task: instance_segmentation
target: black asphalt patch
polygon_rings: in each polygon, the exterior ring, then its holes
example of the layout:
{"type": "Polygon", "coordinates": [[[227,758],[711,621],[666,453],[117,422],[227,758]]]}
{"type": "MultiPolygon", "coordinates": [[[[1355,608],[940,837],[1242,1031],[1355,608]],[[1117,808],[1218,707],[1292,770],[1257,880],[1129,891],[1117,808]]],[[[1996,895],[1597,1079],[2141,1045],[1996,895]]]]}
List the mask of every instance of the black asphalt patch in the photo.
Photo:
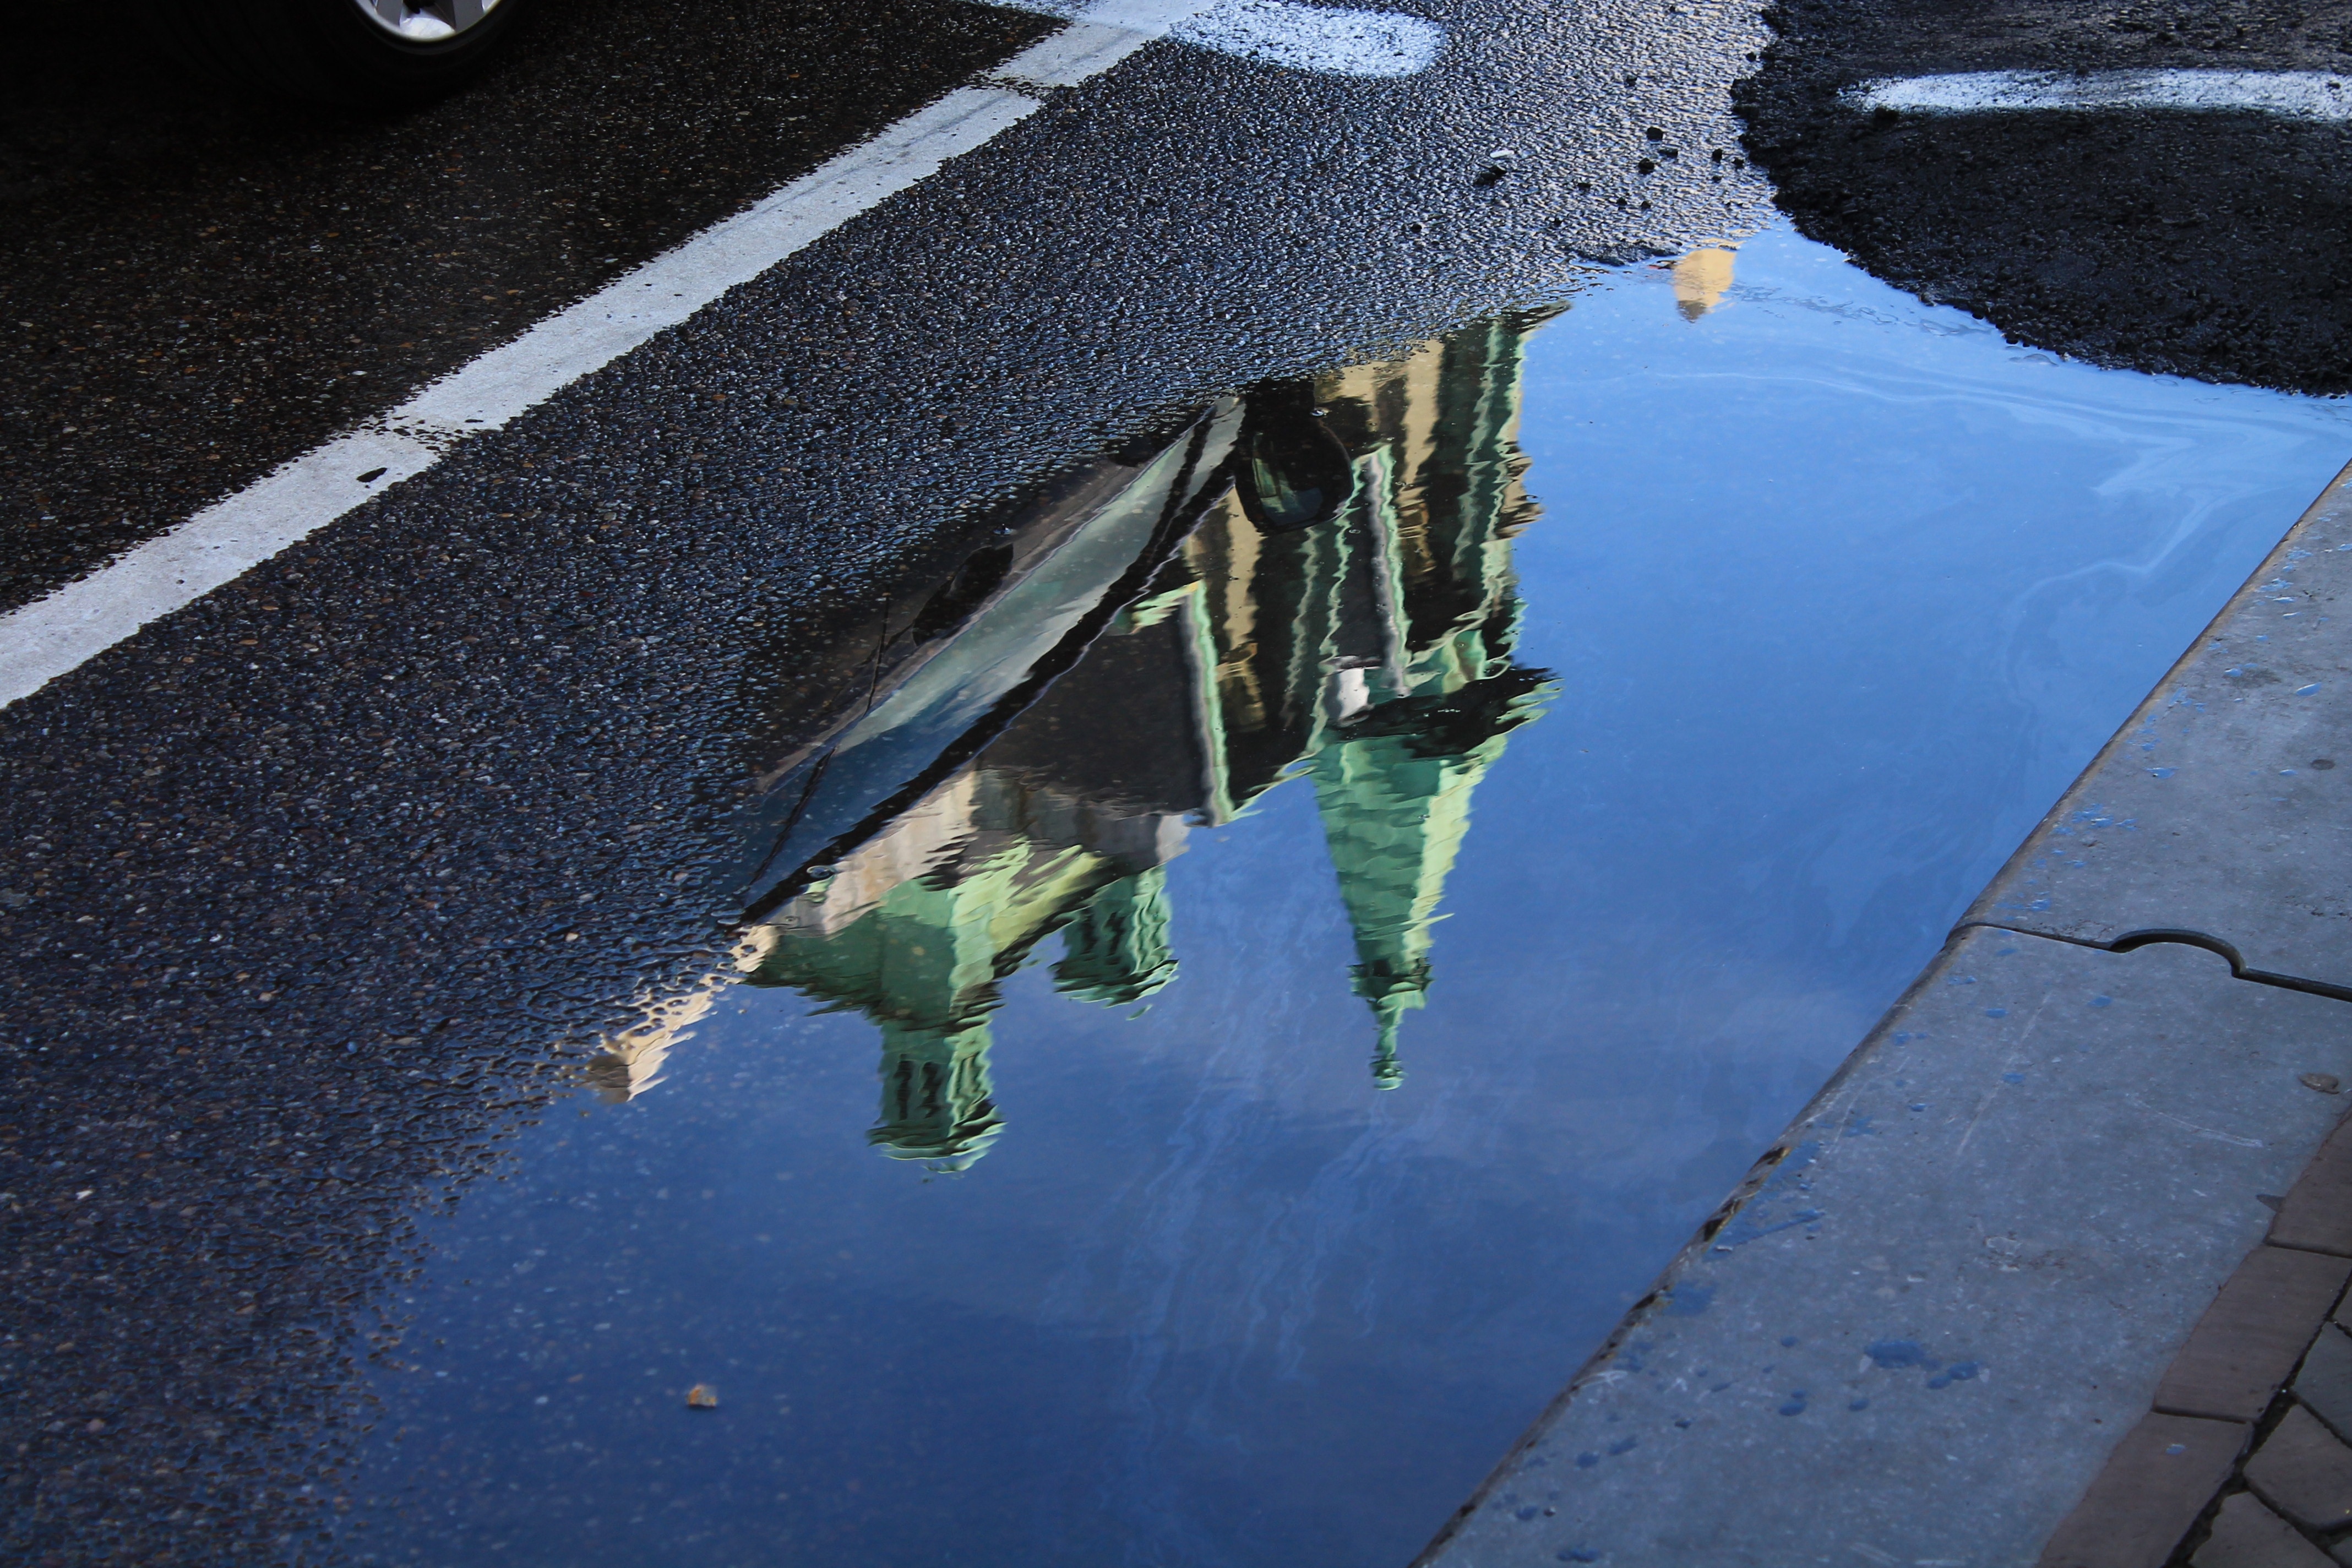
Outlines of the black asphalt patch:
{"type": "Polygon", "coordinates": [[[1919,0],[1793,0],[1770,14],[1780,36],[1740,98],[1753,148],[1801,230],[1920,297],[1969,310],[2020,341],[2115,367],[2327,394],[2352,388],[2352,127],[2242,112],[1996,112],[1948,115],[1858,111],[1837,99],[1842,89],[1874,78],[1986,70],[2212,69],[2352,71],[2352,5],[2105,7],[2022,0],[1955,7],[1919,0]]]}
{"type": "Polygon", "coordinates": [[[369,118],[226,96],[146,54],[107,7],[43,7],[27,18],[0,77],[5,163],[0,321],[0,611],[14,607],[173,524],[798,174],[1052,29],[1046,19],[983,7],[902,0],[844,9],[806,0],[579,0],[534,11],[496,78],[438,105],[369,118]]]}

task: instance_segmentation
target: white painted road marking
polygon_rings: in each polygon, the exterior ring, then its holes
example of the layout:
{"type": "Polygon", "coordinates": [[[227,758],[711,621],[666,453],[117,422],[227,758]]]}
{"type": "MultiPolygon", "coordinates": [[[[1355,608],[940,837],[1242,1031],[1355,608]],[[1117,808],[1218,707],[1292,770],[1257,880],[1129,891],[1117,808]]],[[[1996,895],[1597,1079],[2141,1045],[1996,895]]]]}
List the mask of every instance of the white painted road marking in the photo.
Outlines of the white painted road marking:
{"type": "Polygon", "coordinates": [[[1444,28],[1423,18],[1387,12],[1313,6],[1279,0],[1227,0],[1172,28],[1170,35],[1175,40],[1266,63],[1315,72],[1361,77],[1401,77],[1419,73],[1433,61],[1445,38],[1444,28]]]}
{"type": "Polygon", "coordinates": [[[1099,0],[1071,16],[1071,26],[887,129],[430,384],[400,406],[318,447],[86,577],[0,617],[0,708],[27,696],[157,619],[200,598],[396,484],[433,467],[468,435],[497,428],[977,147],[1042,107],[1035,91],[1076,85],[1163,36],[1303,69],[1374,77],[1411,74],[1430,62],[1445,35],[1433,23],[1377,12],[1320,8],[1275,0],[1099,0]]]}
{"type": "Polygon", "coordinates": [[[1843,96],[1855,107],[1928,113],[1969,113],[2022,110],[2086,111],[2143,110],[2265,112],[2284,118],[2340,122],[2352,119],[2352,79],[2326,73],[2141,69],[2082,73],[2002,71],[1875,79],[1848,89],[1843,96]]]}
{"type": "MultiPolygon", "coordinates": [[[[1298,4],[1296,0],[1216,0],[1168,23],[1164,31],[1171,40],[1278,66],[1324,74],[1379,78],[1414,75],[1433,63],[1446,37],[1444,27],[1423,18],[1391,12],[1298,4]]],[[[997,5],[1049,15],[1069,14],[1051,0],[991,0],[997,5]]]]}

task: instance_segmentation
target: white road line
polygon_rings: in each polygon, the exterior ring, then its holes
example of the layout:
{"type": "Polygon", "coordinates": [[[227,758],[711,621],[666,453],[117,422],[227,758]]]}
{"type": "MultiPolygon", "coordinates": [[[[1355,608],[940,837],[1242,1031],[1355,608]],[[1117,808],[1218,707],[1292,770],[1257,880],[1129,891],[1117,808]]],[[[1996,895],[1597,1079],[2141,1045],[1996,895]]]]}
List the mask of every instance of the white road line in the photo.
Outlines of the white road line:
{"type": "MultiPolygon", "coordinates": [[[[1300,4],[1294,0],[1213,0],[1167,24],[1166,34],[1172,40],[1278,66],[1320,73],[1360,77],[1398,77],[1416,74],[1433,62],[1447,37],[1443,26],[1420,17],[1384,11],[1300,4]]],[[[991,0],[994,4],[1044,15],[1071,15],[1057,0],[991,0]]]]}
{"type": "Polygon", "coordinates": [[[1857,108],[1931,113],[1968,113],[2022,110],[2083,111],[2139,110],[2261,111],[2285,118],[2340,122],[2352,119],[2352,78],[2326,73],[2142,69],[2082,73],[1999,71],[1875,79],[1847,89],[1843,97],[1857,108]]]}
{"type": "Polygon", "coordinates": [[[1070,16],[1072,25],[878,134],[440,379],[362,428],[331,439],[86,577],[0,617],[0,708],[17,701],[163,616],[196,600],[397,483],[429,469],[467,436],[499,427],[967,153],[1041,108],[1035,91],[1080,84],[1157,38],[1202,23],[1201,44],[1303,68],[1370,76],[1405,75],[1426,65],[1444,36],[1433,24],[1372,12],[1324,9],[1268,0],[1099,0],[1070,16]]]}

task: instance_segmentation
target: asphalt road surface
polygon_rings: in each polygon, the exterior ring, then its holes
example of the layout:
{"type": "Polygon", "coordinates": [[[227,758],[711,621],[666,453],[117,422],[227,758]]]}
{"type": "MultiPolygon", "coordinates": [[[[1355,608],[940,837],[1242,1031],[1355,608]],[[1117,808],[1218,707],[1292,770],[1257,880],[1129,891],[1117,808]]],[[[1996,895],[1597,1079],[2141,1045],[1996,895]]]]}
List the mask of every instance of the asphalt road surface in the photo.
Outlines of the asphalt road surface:
{"type": "MultiPolygon", "coordinates": [[[[2018,336],[2116,363],[2300,387],[2342,388],[2341,125],[2249,124],[2243,142],[2154,120],[2013,117],[1948,132],[1849,111],[1836,89],[1864,76],[2105,58],[2341,64],[2347,37],[2316,8],[2234,31],[1977,9],[1795,6],[1777,44],[1752,10],[1652,0],[1582,5],[1413,0],[1445,41],[1427,69],[1392,77],[1324,72],[1159,41],[640,349],[0,713],[5,1105],[0,1553],[40,1563],[278,1562],[314,1551],[334,1456],[364,1415],[349,1346],[378,1332],[384,1289],[414,1265],[417,1203],[492,1172],[499,1141],[577,1066],[547,1042],[593,1040],[646,984],[707,969],[740,919],[740,815],[762,780],[855,691],[863,659],[954,585],[1022,497],[1181,422],[1221,393],[1359,357],[1481,315],[1553,300],[1591,268],[1744,235],[1774,216],[1732,103],[1738,89],[1798,223],[1894,279],[1979,310],[2018,336]],[[2202,336],[2169,331],[2197,300],[2202,336]]],[[[844,10],[788,0],[584,0],[541,13],[495,77],[436,107],[369,121],[221,99],[134,54],[92,9],[47,8],[7,64],[0,610],[34,603],[1053,32],[1050,17],[917,0],[844,10]]]]}

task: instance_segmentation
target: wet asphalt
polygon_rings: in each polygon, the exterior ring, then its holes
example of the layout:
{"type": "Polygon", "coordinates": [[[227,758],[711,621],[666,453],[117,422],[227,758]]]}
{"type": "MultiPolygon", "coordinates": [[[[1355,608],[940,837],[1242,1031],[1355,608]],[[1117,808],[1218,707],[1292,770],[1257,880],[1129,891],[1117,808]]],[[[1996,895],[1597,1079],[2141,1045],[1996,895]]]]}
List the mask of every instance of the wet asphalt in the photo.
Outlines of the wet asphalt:
{"type": "MultiPolygon", "coordinates": [[[[1654,1],[1414,0],[1451,37],[1426,74],[1391,80],[1319,77],[1160,42],[637,353],[0,715],[0,984],[3,987],[0,1556],[36,1563],[331,1561],[337,1455],[367,1418],[356,1358],[398,1352],[385,1293],[416,1258],[415,1215],[498,1175],[499,1150],[647,985],[709,967],[739,921],[740,818],[761,779],[855,693],[871,650],[911,622],[1025,494],[1234,388],[1367,355],[1479,315],[1568,298],[1593,271],[1746,233],[1771,217],[1766,161],[1797,224],[1897,281],[1978,310],[2020,337],[2112,363],[2332,391],[2343,385],[2339,128],[2254,126],[2242,142],[2154,124],[1948,127],[1854,121],[1832,95],[1857,75],[2065,58],[2341,59],[2347,39],[2318,6],[2231,35],[1992,8],[1791,5],[1775,43],[1751,10],[1654,1]],[[2177,300],[2203,299],[2204,336],[2173,331],[2177,300]]],[[[365,121],[231,99],[179,81],[89,14],[50,7],[6,65],[1,523],[0,608],[72,579],[1042,36],[1052,24],[1011,11],[901,0],[845,11],[787,0],[587,1],[540,12],[493,79],[429,109],[365,121]]]]}
{"type": "MultiPolygon", "coordinates": [[[[496,1174],[497,1149],[648,983],[707,965],[732,940],[740,812],[756,779],[853,689],[867,649],[911,619],[1024,493],[1240,385],[1365,354],[1498,308],[1556,299],[1599,266],[1747,231],[1769,215],[1728,110],[1728,85],[1765,41],[1751,16],[1665,4],[1579,7],[1429,6],[1454,41],[1427,74],[1393,80],[1317,77],[1161,43],[506,429],[0,714],[6,1137],[0,1555],[55,1563],[330,1561],[337,1453],[366,1418],[354,1357],[398,1352],[383,1294],[415,1258],[415,1215],[496,1174]]],[[[827,33],[809,7],[577,7],[535,29],[503,74],[457,100],[368,128],[154,89],[160,129],[109,64],[68,50],[45,111],[17,121],[10,291],[48,342],[0,372],[12,415],[9,549],[22,597],[146,533],[766,186],[1040,30],[1034,17],[910,4],[827,33]],[[612,83],[635,47],[642,29],[677,90],[612,83]],[[427,289],[356,263],[362,247],[431,259],[427,289]]]]}

